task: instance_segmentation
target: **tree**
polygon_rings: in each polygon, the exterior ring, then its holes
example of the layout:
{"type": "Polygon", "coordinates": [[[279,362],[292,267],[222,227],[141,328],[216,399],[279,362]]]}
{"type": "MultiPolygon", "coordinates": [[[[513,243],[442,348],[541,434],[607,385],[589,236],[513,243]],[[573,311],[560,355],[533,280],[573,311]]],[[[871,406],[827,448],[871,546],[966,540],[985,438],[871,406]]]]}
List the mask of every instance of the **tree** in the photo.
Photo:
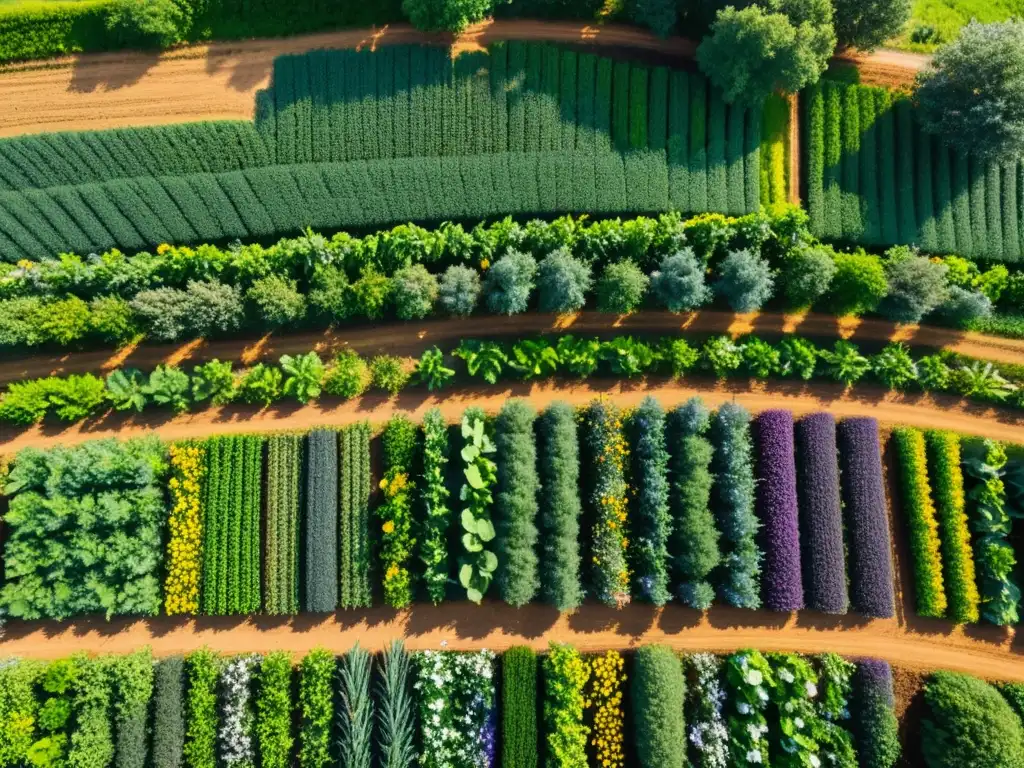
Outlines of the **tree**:
{"type": "Polygon", "coordinates": [[[187,292],[189,300],[187,322],[190,330],[196,337],[208,337],[215,334],[229,333],[239,329],[244,318],[244,312],[240,289],[236,286],[230,286],[214,281],[188,281],[187,292]]]}
{"type": "Polygon", "coordinates": [[[178,2],[174,0],[115,0],[106,11],[106,26],[114,38],[125,47],[151,47],[166,48],[182,40],[191,24],[190,4],[178,2]]]}
{"type": "Polygon", "coordinates": [[[665,257],[662,261],[658,270],[652,273],[650,281],[651,291],[660,303],[672,312],[690,311],[699,308],[711,298],[711,292],[705,283],[704,265],[695,257],[692,248],[686,248],[678,252],[665,257]]]}
{"type": "Polygon", "coordinates": [[[911,7],[910,0],[833,0],[835,11],[835,29],[838,45],[843,48],[852,47],[862,50],[872,50],[899,34],[910,16],[911,7]]]}
{"type": "Polygon", "coordinates": [[[679,7],[676,0],[633,0],[630,15],[631,19],[639,25],[648,27],[658,36],[664,38],[670,34],[679,16],[679,7]]]}
{"type": "Polygon", "coordinates": [[[276,328],[297,323],[305,316],[306,308],[305,298],[298,292],[296,281],[287,279],[278,275],[271,275],[254,282],[246,293],[246,298],[253,306],[255,313],[267,328],[276,328]]]}
{"type": "Polygon", "coordinates": [[[772,296],[774,280],[770,266],[764,258],[750,250],[730,251],[719,267],[720,278],[715,282],[715,292],[724,298],[731,308],[737,312],[751,312],[759,310],[772,296]]]}
{"type": "Polygon", "coordinates": [[[827,292],[836,272],[836,266],[829,250],[823,246],[812,246],[800,250],[787,257],[783,273],[783,283],[788,307],[804,308],[812,305],[827,292]]]}
{"type": "Polygon", "coordinates": [[[776,0],[764,8],[756,5],[739,10],[729,6],[719,12],[709,34],[699,46],[697,56],[701,70],[709,77],[714,85],[722,89],[727,102],[757,106],[774,91],[796,92],[816,81],[824,71],[835,45],[835,33],[830,20],[819,16],[816,0],[792,1],[786,5],[776,0]]]}
{"type": "Polygon", "coordinates": [[[611,262],[606,265],[597,284],[597,309],[602,312],[613,312],[619,314],[628,314],[639,308],[642,303],[650,280],[632,260],[625,259],[617,262],[611,262]]]}
{"type": "Polygon", "coordinates": [[[430,313],[438,296],[438,281],[421,263],[397,270],[392,281],[392,297],[394,301],[396,314],[399,319],[411,320],[424,318],[430,313]]]}
{"type": "Polygon", "coordinates": [[[546,256],[539,264],[537,283],[539,295],[539,309],[543,312],[555,312],[564,313],[575,312],[583,308],[592,281],[590,267],[572,255],[568,248],[563,247],[556,250],[546,256]]]}
{"type": "Polygon", "coordinates": [[[1024,728],[1014,711],[995,688],[982,680],[951,672],[936,672],[925,686],[925,701],[929,709],[921,727],[922,749],[928,768],[951,768],[969,765],[975,768],[1021,768],[1024,764],[1024,728]]]}
{"type": "Polygon", "coordinates": [[[441,277],[439,289],[439,303],[447,312],[455,316],[469,316],[474,310],[479,300],[481,289],[481,281],[478,272],[473,268],[463,265],[452,265],[446,270],[441,277]]]}
{"type": "Polygon", "coordinates": [[[1024,150],[1024,21],[983,24],[973,21],[962,29],[959,38],[936,53],[929,68],[919,74],[917,93],[921,123],[925,129],[940,136],[956,149],[974,152],[978,157],[996,160],[1014,158],[1024,150]]]}
{"type": "Polygon", "coordinates": [[[510,315],[526,311],[537,271],[537,264],[532,256],[516,251],[510,251],[490,267],[485,279],[484,286],[488,307],[493,313],[510,315]]]}
{"type": "Polygon", "coordinates": [[[444,31],[457,33],[463,30],[467,25],[481,20],[491,13],[493,5],[492,0],[403,0],[402,9],[414,27],[426,31],[444,31]]]}

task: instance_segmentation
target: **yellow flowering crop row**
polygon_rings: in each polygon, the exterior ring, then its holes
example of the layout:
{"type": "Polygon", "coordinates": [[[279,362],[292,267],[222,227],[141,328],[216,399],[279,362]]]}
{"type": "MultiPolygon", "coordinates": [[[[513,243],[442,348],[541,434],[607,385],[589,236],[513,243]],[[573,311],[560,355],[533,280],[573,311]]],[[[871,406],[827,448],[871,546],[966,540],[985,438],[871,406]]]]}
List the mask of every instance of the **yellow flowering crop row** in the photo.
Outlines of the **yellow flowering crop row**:
{"type": "Polygon", "coordinates": [[[624,735],[623,684],[627,678],[623,672],[624,660],[618,651],[610,650],[603,655],[595,657],[590,661],[591,675],[587,707],[594,710],[590,742],[594,756],[594,764],[600,768],[621,768],[625,766],[624,735]]]}
{"type": "Polygon", "coordinates": [[[168,484],[171,496],[171,509],[169,519],[170,534],[168,543],[167,574],[165,585],[165,610],[168,615],[185,614],[196,614],[199,610],[200,578],[202,563],[202,511],[201,498],[202,482],[205,471],[205,448],[190,443],[170,446],[172,474],[168,484]]]}

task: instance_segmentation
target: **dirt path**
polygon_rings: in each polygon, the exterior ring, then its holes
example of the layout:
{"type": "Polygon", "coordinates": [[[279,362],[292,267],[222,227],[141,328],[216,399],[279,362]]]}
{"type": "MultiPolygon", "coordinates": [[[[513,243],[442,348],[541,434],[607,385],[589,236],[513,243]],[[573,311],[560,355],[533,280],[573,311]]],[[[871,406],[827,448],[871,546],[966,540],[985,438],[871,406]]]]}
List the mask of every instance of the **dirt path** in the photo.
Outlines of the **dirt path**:
{"type": "Polygon", "coordinates": [[[255,340],[200,341],[182,345],[149,344],[114,352],[107,351],[42,355],[6,361],[0,367],[0,384],[52,375],[92,372],[99,373],[126,366],[149,370],[161,363],[195,364],[215,358],[248,364],[264,361],[276,362],[282,354],[295,354],[315,350],[325,357],[347,346],[365,355],[384,353],[419,357],[423,350],[436,344],[450,347],[469,334],[481,337],[524,335],[549,332],[594,333],[729,333],[735,337],[754,332],[767,338],[791,332],[822,339],[845,338],[860,342],[904,341],[916,347],[946,349],[965,355],[1003,363],[1024,362],[1024,341],[927,326],[899,326],[877,319],[838,318],[822,314],[786,315],[775,313],[740,315],[715,311],[703,311],[680,316],[665,312],[645,312],[621,318],[596,312],[585,312],[572,316],[558,316],[535,313],[512,317],[482,316],[468,323],[463,320],[439,320],[263,337],[255,340]]]}
{"type": "Polygon", "coordinates": [[[951,669],[988,678],[1024,681],[1024,663],[1010,635],[991,627],[976,628],[970,635],[943,622],[932,622],[927,626],[899,627],[894,620],[860,620],[854,617],[835,618],[807,612],[792,616],[717,607],[705,615],[676,605],[660,610],[637,604],[620,611],[590,604],[574,615],[560,615],[548,606],[534,605],[517,610],[496,602],[477,607],[463,603],[447,603],[437,607],[424,605],[402,612],[381,608],[363,612],[294,618],[216,619],[86,620],[62,624],[52,622],[13,626],[0,643],[0,654],[53,659],[77,650],[122,653],[149,645],[158,656],[187,652],[206,646],[225,653],[261,652],[282,647],[298,655],[319,646],[342,653],[356,644],[378,651],[395,638],[404,638],[409,649],[500,650],[522,643],[543,650],[551,641],[572,643],[582,650],[628,649],[645,643],[666,643],[679,650],[729,652],[745,648],[813,653],[829,650],[849,657],[875,656],[914,670],[951,669]]]}
{"type": "Polygon", "coordinates": [[[865,84],[899,88],[912,86],[918,73],[926,67],[931,59],[930,55],[886,49],[882,49],[867,53],[853,51],[835,56],[836,62],[856,65],[860,72],[860,81],[865,84]]]}
{"type": "MultiPolygon", "coordinates": [[[[300,53],[319,48],[358,48],[389,44],[425,42],[450,43],[452,39],[421,33],[406,25],[391,25],[376,29],[360,29],[285,38],[207,44],[158,53],[129,52],[79,55],[67,58],[0,66],[0,135],[5,136],[46,131],[97,129],[222,119],[252,119],[255,92],[268,85],[274,57],[288,53],[300,53]]],[[[474,25],[453,42],[457,50],[470,50],[501,39],[539,40],[638,49],[681,58],[692,58],[696,48],[694,41],[678,37],[662,39],[636,28],[612,24],[600,26],[575,22],[546,22],[526,20],[501,20],[474,25]]],[[[925,58],[890,50],[843,58],[861,67],[862,82],[888,85],[910,83],[925,58]]]]}
{"type": "Polygon", "coordinates": [[[473,404],[496,413],[509,397],[525,397],[539,410],[558,400],[579,406],[606,394],[622,407],[635,407],[648,395],[656,396],[667,409],[698,395],[713,407],[732,400],[756,412],[770,408],[786,408],[798,415],[828,409],[839,418],[864,415],[875,416],[882,424],[903,424],[924,428],[939,428],[1016,443],[1024,442],[1024,415],[1011,411],[964,405],[952,397],[913,395],[902,395],[867,386],[845,393],[840,386],[826,383],[809,385],[799,382],[688,382],[684,385],[662,379],[649,381],[610,381],[519,383],[450,389],[438,396],[416,388],[392,399],[372,394],[353,401],[300,406],[295,402],[260,411],[251,405],[214,408],[170,418],[165,412],[150,411],[140,416],[113,413],[68,427],[47,425],[19,431],[7,426],[0,428],[0,454],[9,454],[29,446],[43,448],[108,437],[126,438],[154,433],[166,440],[180,440],[229,433],[236,434],[291,430],[306,430],[319,426],[339,426],[366,420],[378,424],[403,411],[419,421],[428,409],[438,407],[449,422],[456,423],[466,408],[473,404]]]}

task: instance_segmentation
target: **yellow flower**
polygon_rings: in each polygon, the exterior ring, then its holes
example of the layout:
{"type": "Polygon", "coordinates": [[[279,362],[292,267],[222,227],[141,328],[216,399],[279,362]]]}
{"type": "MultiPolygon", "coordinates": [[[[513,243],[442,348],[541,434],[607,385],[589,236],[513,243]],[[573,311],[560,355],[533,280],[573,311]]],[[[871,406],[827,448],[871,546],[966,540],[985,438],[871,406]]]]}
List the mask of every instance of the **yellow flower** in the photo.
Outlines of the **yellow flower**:
{"type": "Polygon", "coordinates": [[[166,243],[162,243],[157,247],[156,251],[158,255],[163,255],[167,253],[167,252],[171,250],[171,246],[166,243]]]}
{"type": "Polygon", "coordinates": [[[490,259],[485,258],[480,261],[480,266],[481,270],[486,271],[490,266],[490,259]]]}
{"type": "Polygon", "coordinates": [[[392,534],[395,530],[395,525],[393,521],[389,520],[383,524],[382,529],[385,534],[392,534]]]}

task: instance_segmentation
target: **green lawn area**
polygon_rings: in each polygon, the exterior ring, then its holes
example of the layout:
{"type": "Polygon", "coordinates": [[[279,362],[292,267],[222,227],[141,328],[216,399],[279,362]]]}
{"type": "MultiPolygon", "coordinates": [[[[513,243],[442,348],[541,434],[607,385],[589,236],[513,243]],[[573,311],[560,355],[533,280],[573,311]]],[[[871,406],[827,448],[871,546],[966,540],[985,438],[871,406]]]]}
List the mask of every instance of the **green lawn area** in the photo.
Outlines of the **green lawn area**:
{"type": "Polygon", "coordinates": [[[905,33],[891,42],[892,47],[915,51],[930,52],[939,44],[950,41],[956,37],[960,28],[974,18],[982,22],[1003,21],[1013,16],[1024,17],[1024,0],[914,0],[912,14],[905,33]],[[918,33],[929,28],[932,33],[931,41],[915,40],[915,29],[918,33]]]}

